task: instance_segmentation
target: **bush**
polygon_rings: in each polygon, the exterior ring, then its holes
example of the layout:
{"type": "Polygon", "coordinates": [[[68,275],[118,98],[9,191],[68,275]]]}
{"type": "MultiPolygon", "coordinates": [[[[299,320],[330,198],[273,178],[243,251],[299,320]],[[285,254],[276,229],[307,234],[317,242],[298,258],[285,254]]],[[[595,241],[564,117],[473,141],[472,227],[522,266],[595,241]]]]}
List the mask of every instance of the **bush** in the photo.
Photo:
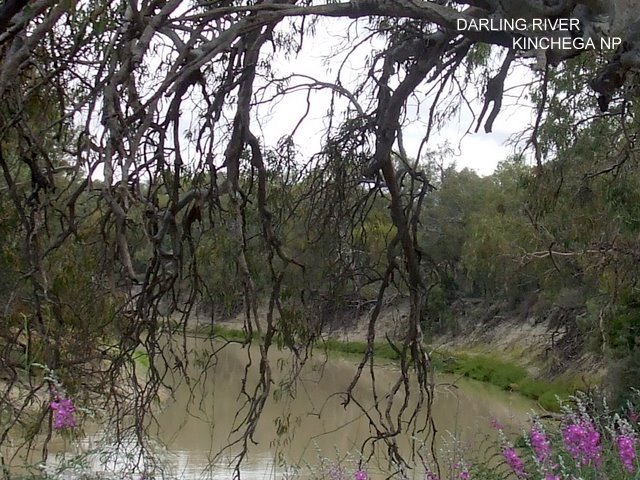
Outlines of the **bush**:
{"type": "MultiPolygon", "coordinates": [[[[539,418],[533,418],[527,431],[515,438],[509,438],[498,421],[494,419],[491,424],[497,431],[497,440],[489,440],[491,445],[464,446],[459,440],[453,438],[453,445],[444,447],[440,458],[442,475],[438,477],[427,463],[423,463],[424,480],[503,480],[512,478],[534,480],[571,480],[579,478],[617,480],[637,479],[640,475],[640,464],[637,457],[638,438],[640,434],[635,411],[629,408],[615,413],[608,410],[605,402],[599,403],[581,393],[562,405],[563,415],[558,418],[558,423],[543,423],[539,418]],[[487,452],[498,452],[496,456],[487,452]]],[[[326,469],[313,478],[367,479],[367,466],[360,462],[356,473],[350,473],[343,469],[336,475],[326,469]]]]}

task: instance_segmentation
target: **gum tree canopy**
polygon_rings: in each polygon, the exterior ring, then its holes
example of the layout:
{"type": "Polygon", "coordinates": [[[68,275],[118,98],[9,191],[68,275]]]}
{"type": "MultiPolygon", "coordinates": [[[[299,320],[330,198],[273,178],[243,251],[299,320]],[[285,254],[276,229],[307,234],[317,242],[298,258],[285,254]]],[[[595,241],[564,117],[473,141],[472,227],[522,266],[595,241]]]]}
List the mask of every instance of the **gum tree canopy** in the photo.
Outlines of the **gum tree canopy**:
{"type": "MultiPolygon", "coordinates": [[[[537,71],[533,83],[544,91],[549,75],[572,58],[589,57],[593,63],[576,87],[592,97],[593,114],[625,104],[635,91],[640,60],[640,10],[635,0],[485,0],[451,1],[392,0],[339,2],[327,0],[148,0],[108,1],[4,0],[0,7],[0,215],[2,234],[1,410],[0,444],[18,431],[28,437],[46,428],[50,412],[42,399],[54,388],[49,371],[83,404],[106,409],[111,419],[134,427],[141,443],[155,396],[169,378],[192,375],[179,335],[197,304],[244,306],[248,339],[257,331],[261,365],[259,382],[246,391],[245,427],[234,441],[247,447],[273,380],[267,352],[274,342],[292,348],[302,364],[307,346],[317,340],[319,325],[309,321],[315,304],[309,301],[319,289],[337,296],[373,286],[368,349],[344,401],[354,401],[353,388],[371,360],[376,320],[389,289],[408,295],[410,308],[402,341],[394,343],[403,373],[391,395],[376,397],[388,406],[369,413],[374,439],[383,442],[397,468],[407,468],[394,439],[409,428],[432,429],[431,423],[408,428],[405,420],[414,419],[407,405],[430,406],[432,389],[429,360],[421,341],[431,275],[428,254],[417,247],[420,209],[431,185],[419,162],[409,159],[402,139],[409,103],[424,105],[425,138],[416,159],[430,149],[429,134],[467,103],[465,93],[477,78],[483,83],[483,109],[475,123],[489,132],[501,106],[505,81],[515,63],[531,64],[537,71]],[[344,66],[336,65],[333,79],[315,79],[301,75],[278,78],[272,58],[293,57],[306,45],[314,43],[316,26],[323,16],[346,19],[340,59],[367,45],[366,68],[347,79],[344,66]],[[330,92],[320,152],[303,159],[295,145],[307,141],[296,132],[306,118],[291,120],[290,134],[280,139],[262,138],[260,112],[302,90],[330,92]],[[595,52],[573,49],[523,51],[513,48],[515,38],[540,36],[542,32],[457,29],[465,21],[519,19],[579,19],[579,29],[552,32],[555,37],[599,39],[618,36],[624,41],[615,52],[595,52]],[[130,366],[140,351],[149,355],[149,373],[143,383],[130,366]],[[318,272],[306,244],[322,250],[327,269],[318,272]],[[371,214],[388,219],[388,228],[375,238],[371,214]],[[373,244],[382,246],[375,261],[360,258],[373,244]],[[413,390],[407,378],[416,377],[419,390],[413,390]],[[401,413],[389,414],[395,401],[401,413]]],[[[533,129],[531,139],[539,164],[544,160],[533,129]]],[[[538,95],[540,119],[548,96],[538,95]]]]}

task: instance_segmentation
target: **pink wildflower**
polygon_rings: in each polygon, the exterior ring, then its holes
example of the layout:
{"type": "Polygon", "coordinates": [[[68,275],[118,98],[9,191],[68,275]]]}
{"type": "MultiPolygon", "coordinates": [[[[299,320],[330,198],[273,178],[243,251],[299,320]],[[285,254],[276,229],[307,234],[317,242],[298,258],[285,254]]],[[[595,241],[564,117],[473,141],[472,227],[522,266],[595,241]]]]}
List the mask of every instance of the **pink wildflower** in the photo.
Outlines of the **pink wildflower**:
{"type": "Polygon", "coordinates": [[[634,462],[636,457],[635,444],[635,439],[632,435],[618,434],[617,439],[618,454],[621,462],[625,470],[630,473],[634,473],[634,462]]]}
{"type": "Polygon", "coordinates": [[[601,452],[600,435],[591,421],[582,421],[577,423],[569,424],[562,429],[562,435],[566,450],[575,460],[583,465],[593,464],[594,466],[599,467],[601,460],[601,452]]]}
{"type": "Polygon", "coordinates": [[[434,473],[427,469],[427,470],[425,473],[425,480],[439,480],[438,476],[434,473]]]}
{"type": "Polygon", "coordinates": [[[355,474],[355,480],[368,480],[368,476],[366,472],[362,470],[358,470],[355,474]]]}
{"type": "Polygon", "coordinates": [[[491,426],[495,429],[500,431],[504,428],[502,424],[499,422],[497,418],[493,417],[491,420],[491,426]]]}
{"type": "MultiPolygon", "coordinates": [[[[457,470],[459,469],[460,471],[458,475],[458,477],[462,480],[468,480],[470,475],[467,466],[464,461],[459,463],[457,463],[453,464],[453,468],[457,470]]],[[[435,477],[436,479],[437,480],[437,477],[435,477]]],[[[426,479],[429,480],[431,479],[426,479]]]]}
{"type": "Polygon", "coordinates": [[[345,479],[345,474],[343,470],[340,466],[341,465],[334,464],[329,467],[328,473],[330,480],[341,480],[345,479]]]}
{"type": "Polygon", "coordinates": [[[526,474],[524,470],[524,465],[522,461],[516,452],[512,447],[508,447],[503,449],[503,455],[506,462],[514,472],[518,478],[525,478],[526,474]]]}
{"type": "Polygon", "coordinates": [[[550,443],[543,432],[539,428],[538,426],[533,426],[530,432],[530,440],[532,448],[534,451],[536,458],[538,462],[543,463],[549,457],[550,453],[550,443]]]}
{"type": "Polygon", "coordinates": [[[75,407],[70,399],[66,398],[61,399],[56,396],[56,401],[52,401],[50,404],[50,408],[54,411],[54,428],[57,430],[61,430],[67,428],[76,428],[76,423],[74,417],[75,407]]]}

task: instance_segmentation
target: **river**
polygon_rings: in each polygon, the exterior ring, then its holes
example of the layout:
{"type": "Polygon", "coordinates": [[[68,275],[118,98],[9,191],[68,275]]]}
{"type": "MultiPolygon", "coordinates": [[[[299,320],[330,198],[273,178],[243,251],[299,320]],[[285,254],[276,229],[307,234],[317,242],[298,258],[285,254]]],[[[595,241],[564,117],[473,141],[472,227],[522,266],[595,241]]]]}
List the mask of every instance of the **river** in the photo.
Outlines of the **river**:
{"type": "MultiPolygon", "coordinates": [[[[251,444],[241,469],[242,479],[285,479],[299,465],[298,478],[313,478],[312,471],[335,461],[352,472],[358,460],[356,456],[365,439],[371,436],[368,419],[355,404],[343,407],[343,396],[337,394],[346,390],[354,375],[358,359],[331,356],[329,360],[319,352],[304,368],[293,397],[283,392],[267,400],[254,437],[256,444],[251,444]]],[[[230,434],[238,422],[237,412],[243,401],[240,391],[249,353],[257,367],[257,350],[231,345],[221,351],[209,374],[198,383],[177,382],[173,394],[164,401],[157,414],[157,425],[152,430],[159,443],[166,447],[162,451],[168,477],[189,480],[203,478],[232,479],[233,467],[229,464],[237,450],[231,449],[215,457],[234,437],[230,434]]],[[[490,420],[497,417],[504,424],[516,428],[524,423],[534,404],[521,397],[478,382],[438,375],[433,413],[442,447],[451,432],[472,449],[491,432],[490,420]]],[[[127,463],[126,454],[120,453],[117,459],[105,460],[104,451],[110,449],[108,435],[98,430],[79,443],[56,441],[52,443],[47,469],[52,472],[69,456],[95,449],[103,451],[103,455],[93,454],[84,457],[85,466],[59,476],[64,479],[80,479],[90,471],[94,477],[114,477],[106,474],[106,470],[117,470],[127,463]]],[[[381,398],[398,376],[397,367],[388,363],[375,366],[375,381],[381,398]]],[[[353,393],[366,410],[373,413],[371,397],[372,380],[366,370],[353,393]]],[[[278,379],[285,379],[290,366],[289,356],[275,351],[272,363],[276,380],[273,390],[278,390],[278,379]]],[[[367,467],[371,478],[384,478],[385,464],[379,466],[375,460],[383,446],[379,445],[367,467]]],[[[190,340],[203,352],[212,346],[206,340],[190,340]]],[[[409,435],[404,435],[398,443],[405,452],[409,451],[409,435]]],[[[424,478],[424,470],[418,467],[408,478],[424,478]]],[[[252,369],[248,383],[250,387],[254,382],[256,369],[252,369]]],[[[371,452],[369,443],[365,452],[371,452]]]]}

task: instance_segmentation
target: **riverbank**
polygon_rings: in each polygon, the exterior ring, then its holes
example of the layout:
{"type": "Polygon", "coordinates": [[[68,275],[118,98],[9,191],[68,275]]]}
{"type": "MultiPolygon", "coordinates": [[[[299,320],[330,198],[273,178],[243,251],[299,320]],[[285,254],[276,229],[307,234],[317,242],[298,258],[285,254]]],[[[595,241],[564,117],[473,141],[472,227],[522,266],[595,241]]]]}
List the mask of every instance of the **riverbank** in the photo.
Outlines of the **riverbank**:
{"type": "MultiPolygon", "coordinates": [[[[551,380],[533,378],[524,366],[487,355],[461,353],[439,348],[431,348],[430,355],[435,369],[440,372],[469,378],[496,386],[503,390],[516,392],[529,399],[536,401],[543,410],[557,412],[561,409],[559,402],[564,401],[577,390],[586,388],[577,377],[566,376],[551,380]]],[[[362,357],[366,351],[368,344],[364,341],[352,340],[348,341],[329,337],[320,342],[317,348],[331,355],[362,357]]],[[[242,330],[226,325],[215,325],[205,333],[229,341],[243,342],[247,338],[242,330]]],[[[397,351],[385,342],[375,342],[373,348],[374,359],[395,361],[399,358],[397,351]]]]}
{"type": "MultiPolygon", "coordinates": [[[[564,401],[577,390],[583,387],[577,378],[566,377],[556,379],[552,381],[534,378],[528,373],[527,369],[517,364],[486,355],[458,353],[444,349],[431,349],[430,356],[435,369],[440,372],[462,376],[494,385],[506,391],[513,391],[537,402],[542,409],[555,412],[559,411],[559,401],[564,401]]],[[[353,341],[347,342],[334,339],[329,339],[323,343],[328,352],[362,356],[366,350],[367,346],[366,342],[353,341]]],[[[374,357],[397,361],[397,352],[386,343],[376,342],[374,346],[374,357]]]]}
{"type": "MultiPolygon", "coordinates": [[[[568,304],[548,305],[543,300],[535,298],[515,306],[499,301],[466,298],[455,301],[447,312],[447,320],[429,323],[425,337],[435,366],[439,371],[470,378],[495,385],[502,389],[517,392],[538,402],[542,409],[558,411],[558,398],[564,399],[577,390],[590,391],[603,385],[607,372],[603,359],[589,351],[587,335],[579,327],[580,318],[584,313],[580,306],[568,304]]],[[[333,311],[332,317],[324,319],[323,342],[318,346],[333,354],[361,356],[365,352],[369,318],[369,308],[360,306],[333,311]]],[[[396,294],[385,302],[376,321],[375,330],[377,339],[389,338],[397,342],[404,338],[409,307],[405,298],[396,294]]],[[[244,316],[240,314],[216,321],[214,333],[230,340],[243,341],[244,316]]],[[[387,342],[375,342],[374,354],[377,359],[395,360],[396,353],[387,342]]],[[[196,325],[209,328],[212,322],[198,321],[196,325]]]]}

